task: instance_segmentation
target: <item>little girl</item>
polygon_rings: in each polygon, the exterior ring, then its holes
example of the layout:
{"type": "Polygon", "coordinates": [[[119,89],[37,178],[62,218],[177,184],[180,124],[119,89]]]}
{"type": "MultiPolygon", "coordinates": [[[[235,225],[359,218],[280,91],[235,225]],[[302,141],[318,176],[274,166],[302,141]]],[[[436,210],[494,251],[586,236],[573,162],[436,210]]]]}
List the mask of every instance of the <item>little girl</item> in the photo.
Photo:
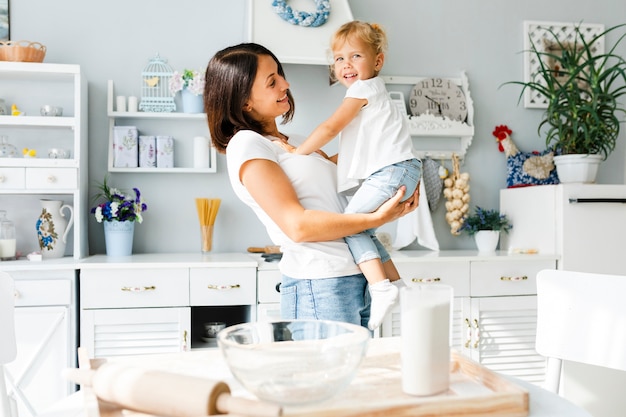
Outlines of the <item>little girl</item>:
{"type": "MultiPolygon", "coordinates": [[[[345,213],[370,213],[394,195],[401,186],[406,186],[406,196],[412,196],[421,179],[422,165],[415,153],[405,116],[400,112],[389,96],[383,80],[378,75],[383,65],[387,44],[386,34],[379,25],[356,21],[342,25],[333,36],[331,43],[334,77],[348,89],[343,102],[331,116],[314,130],[304,143],[291,151],[298,154],[308,154],[317,151],[340,133],[338,160],[338,191],[352,196],[346,209],[345,213]]],[[[403,285],[390,256],[375,236],[375,230],[371,229],[345,238],[355,260],[368,281],[371,298],[371,314],[368,326],[372,331],[379,326],[387,313],[397,300],[399,286],[403,285]]]]}

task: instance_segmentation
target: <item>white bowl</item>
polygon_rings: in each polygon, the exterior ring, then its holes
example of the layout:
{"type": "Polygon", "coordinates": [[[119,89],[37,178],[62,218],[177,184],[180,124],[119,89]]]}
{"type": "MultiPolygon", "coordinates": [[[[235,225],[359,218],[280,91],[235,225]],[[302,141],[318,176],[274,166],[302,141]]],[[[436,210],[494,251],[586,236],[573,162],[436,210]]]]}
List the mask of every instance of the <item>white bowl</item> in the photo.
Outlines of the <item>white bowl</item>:
{"type": "Polygon", "coordinates": [[[50,148],[48,151],[48,158],[53,159],[69,159],[70,157],[70,152],[68,149],[54,148],[50,148]]]}
{"type": "Polygon", "coordinates": [[[43,105],[40,109],[40,114],[43,116],[52,116],[50,117],[62,116],[63,110],[63,108],[59,106],[45,105],[43,105]]]}
{"type": "Polygon", "coordinates": [[[218,344],[234,377],[249,391],[260,399],[284,405],[298,405],[326,400],[337,394],[347,386],[354,377],[367,349],[370,333],[365,327],[339,322],[315,320],[294,320],[289,321],[246,323],[228,327],[217,334],[218,344]]]}

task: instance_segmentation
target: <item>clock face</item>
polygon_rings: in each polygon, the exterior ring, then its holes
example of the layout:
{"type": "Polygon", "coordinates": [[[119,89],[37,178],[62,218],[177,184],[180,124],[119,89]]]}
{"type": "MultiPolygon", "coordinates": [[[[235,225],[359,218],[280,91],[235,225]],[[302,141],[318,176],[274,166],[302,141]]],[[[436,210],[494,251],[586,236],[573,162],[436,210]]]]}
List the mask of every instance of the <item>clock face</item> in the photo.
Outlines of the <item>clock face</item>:
{"type": "Polygon", "coordinates": [[[410,94],[409,103],[412,115],[416,116],[428,113],[454,120],[465,122],[467,118],[467,105],[465,95],[460,86],[456,84],[453,80],[442,78],[428,78],[420,81],[413,87],[410,94]]]}

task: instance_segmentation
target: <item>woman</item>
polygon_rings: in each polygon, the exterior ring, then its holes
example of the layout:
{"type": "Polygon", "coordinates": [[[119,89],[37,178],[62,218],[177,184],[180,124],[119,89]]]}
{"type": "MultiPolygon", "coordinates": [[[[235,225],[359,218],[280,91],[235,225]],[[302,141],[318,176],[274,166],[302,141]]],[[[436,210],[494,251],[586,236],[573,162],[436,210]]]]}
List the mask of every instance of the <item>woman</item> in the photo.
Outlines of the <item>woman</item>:
{"type": "Polygon", "coordinates": [[[209,63],[205,75],[204,101],[212,142],[218,151],[226,154],[229,177],[234,191],[239,198],[252,209],[265,226],[273,243],[281,246],[283,254],[279,267],[283,276],[281,287],[281,315],[283,319],[310,318],[342,321],[366,326],[369,318],[369,299],[366,281],[354,261],[343,237],[392,221],[417,208],[417,194],[404,203],[398,204],[404,195],[404,188],[374,213],[356,214],[341,214],[347,201],[336,193],[336,165],[319,152],[308,156],[291,154],[273,140],[297,146],[305,137],[287,136],[278,130],[276,118],[282,116],[283,124],[291,120],[294,112],[294,103],[281,65],[273,53],[261,45],[249,43],[230,47],[216,53],[209,63]]]}

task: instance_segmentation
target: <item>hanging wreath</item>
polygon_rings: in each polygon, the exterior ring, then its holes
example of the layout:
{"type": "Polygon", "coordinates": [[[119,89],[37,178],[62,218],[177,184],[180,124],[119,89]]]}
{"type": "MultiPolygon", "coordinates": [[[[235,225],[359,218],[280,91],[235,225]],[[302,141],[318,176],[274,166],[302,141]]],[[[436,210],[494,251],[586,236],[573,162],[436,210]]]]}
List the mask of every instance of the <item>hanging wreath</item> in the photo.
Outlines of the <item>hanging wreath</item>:
{"type": "Polygon", "coordinates": [[[287,4],[286,0],[272,0],[272,6],[275,12],[284,20],[294,25],[309,27],[317,27],[323,25],[328,19],[330,12],[330,0],[315,0],[316,6],[316,12],[313,13],[294,10],[287,4]]]}

